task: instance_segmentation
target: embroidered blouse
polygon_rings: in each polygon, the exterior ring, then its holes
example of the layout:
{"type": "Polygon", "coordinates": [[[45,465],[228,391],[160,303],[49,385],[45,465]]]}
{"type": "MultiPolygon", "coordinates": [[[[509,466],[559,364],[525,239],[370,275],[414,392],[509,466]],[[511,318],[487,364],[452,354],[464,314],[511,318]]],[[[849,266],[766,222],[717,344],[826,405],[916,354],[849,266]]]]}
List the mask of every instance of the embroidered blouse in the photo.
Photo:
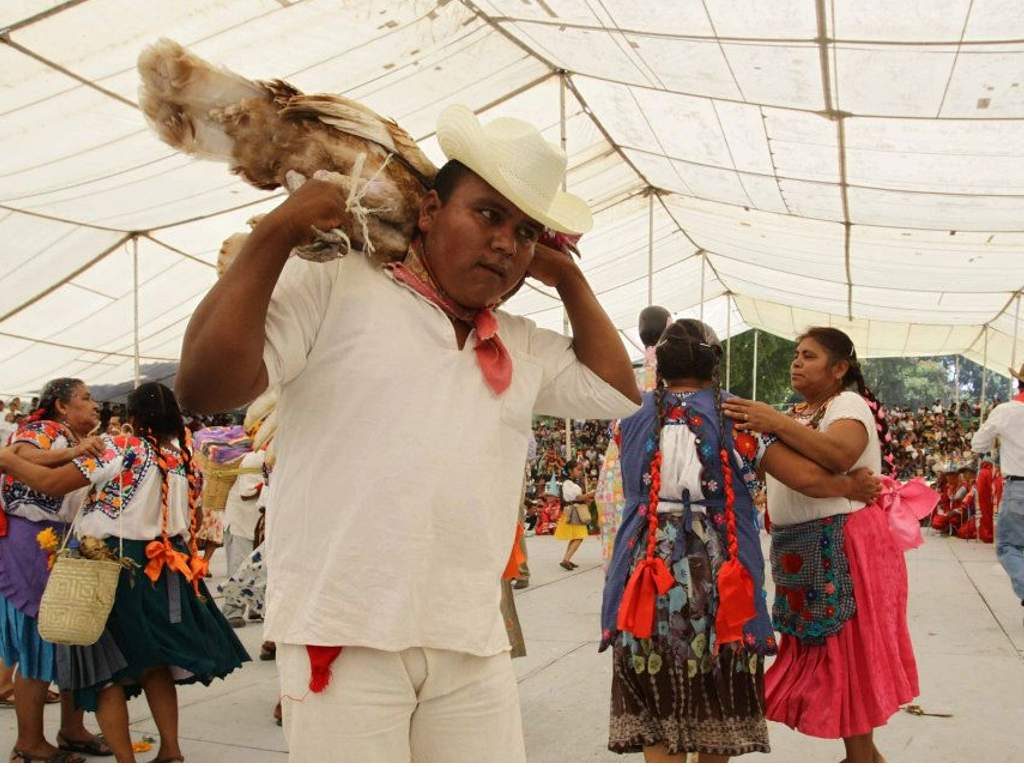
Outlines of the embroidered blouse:
{"type": "MultiPolygon", "coordinates": [[[[145,439],[124,435],[115,437],[103,436],[106,449],[101,459],[87,454],[73,460],[77,468],[96,488],[78,522],[77,533],[101,538],[119,535],[119,519],[123,514],[121,535],[127,540],[152,540],[160,537],[162,526],[161,492],[162,480],[153,446],[145,439]],[[123,470],[117,475],[119,464],[123,470]]],[[[188,537],[189,523],[189,488],[182,454],[176,449],[161,448],[168,467],[168,535],[188,537]]]]}
{"type": "MultiPolygon", "coordinates": [[[[7,514],[38,522],[70,522],[81,505],[87,492],[85,488],[77,490],[62,497],[49,496],[34,490],[10,476],[3,475],[0,481],[4,509],[7,514]]],[[[69,448],[72,443],[71,436],[66,427],[54,421],[43,420],[26,423],[16,431],[11,440],[12,445],[22,443],[44,450],[57,450],[69,448]]]]}

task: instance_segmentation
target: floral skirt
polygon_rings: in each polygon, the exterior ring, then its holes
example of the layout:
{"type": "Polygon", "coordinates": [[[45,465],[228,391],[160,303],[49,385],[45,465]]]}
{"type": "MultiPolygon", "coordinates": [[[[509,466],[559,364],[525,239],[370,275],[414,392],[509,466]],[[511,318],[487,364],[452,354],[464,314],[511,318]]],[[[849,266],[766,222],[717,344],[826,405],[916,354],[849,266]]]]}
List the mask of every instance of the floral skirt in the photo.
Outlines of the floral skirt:
{"type": "Polygon", "coordinates": [[[265,615],[265,597],[267,582],[264,557],[264,546],[262,542],[249,556],[244,564],[222,584],[218,588],[219,593],[223,595],[226,604],[233,604],[245,606],[252,612],[261,615],[265,615]]]}
{"type": "Polygon", "coordinates": [[[832,739],[863,734],[884,724],[901,706],[919,695],[918,676],[907,620],[908,579],[904,555],[891,536],[885,511],[873,505],[853,513],[845,524],[845,544],[857,610],[837,634],[827,637],[824,644],[810,645],[783,634],[778,656],[766,675],[767,717],[808,735],[832,739]]]}
{"type": "MultiPolygon", "coordinates": [[[[706,515],[696,512],[692,516],[662,515],[657,530],[657,554],[669,563],[675,582],[667,594],[657,597],[653,637],[641,640],[624,631],[614,638],[612,691],[608,749],[616,753],[639,752],[645,747],[663,743],[672,755],[697,752],[730,756],[770,751],[764,709],[764,656],[753,647],[724,648],[713,656],[716,599],[712,575],[724,556],[718,535],[705,525],[706,515]]],[[[636,561],[645,554],[643,546],[637,546],[636,561]]]]}
{"type": "Polygon", "coordinates": [[[665,642],[655,638],[637,653],[618,644],[613,650],[613,676],[608,749],[616,753],[639,752],[646,746],[664,744],[670,754],[701,753],[735,756],[751,752],[770,752],[767,727],[763,712],[764,688],[764,660],[762,656],[723,649],[713,668],[704,673],[676,654],[665,642]]]}

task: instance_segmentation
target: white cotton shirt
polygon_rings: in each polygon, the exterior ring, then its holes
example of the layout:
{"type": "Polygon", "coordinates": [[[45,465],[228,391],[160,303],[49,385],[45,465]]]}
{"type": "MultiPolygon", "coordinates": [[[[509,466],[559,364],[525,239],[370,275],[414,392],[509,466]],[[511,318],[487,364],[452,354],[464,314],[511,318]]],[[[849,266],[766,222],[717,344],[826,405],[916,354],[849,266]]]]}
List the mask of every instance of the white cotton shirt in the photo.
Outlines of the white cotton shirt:
{"type": "Polygon", "coordinates": [[[668,424],[662,428],[660,436],[660,447],[662,454],[660,499],[658,508],[660,512],[677,511],[683,508],[682,504],[673,499],[681,499],[685,491],[689,491],[691,501],[699,501],[704,499],[700,481],[702,466],[698,453],[697,437],[686,424],[668,424]]]}
{"type": "Polygon", "coordinates": [[[576,418],[621,418],[639,408],[578,361],[567,337],[539,328],[524,318],[496,311],[500,336],[514,360],[511,387],[498,397],[486,386],[474,352],[475,333],[460,351],[451,321],[438,308],[355,253],[326,265],[293,259],[286,264],[268,309],[264,358],[271,385],[281,384],[275,466],[268,513],[266,638],[283,643],[364,646],[391,652],[421,646],[489,657],[510,647],[500,612],[500,578],[512,548],[533,413],[576,418]]]}
{"type": "Polygon", "coordinates": [[[562,499],[567,503],[574,503],[584,492],[582,488],[572,480],[566,479],[562,484],[562,499]]]}
{"type": "Polygon", "coordinates": [[[1024,476],[1024,403],[1012,400],[995,407],[971,440],[971,447],[974,452],[983,453],[991,451],[997,437],[999,441],[1000,468],[1003,475],[1024,476]]]}
{"type": "Polygon", "coordinates": [[[225,529],[229,531],[235,536],[252,540],[259,515],[259,502],[256,494],[263,482],[262,468],[265,458],[265,451],[259,450],[244,454],[238,468],[243,471],[236,478],[229,492],[225,503],[224,516],[225,529]],[[244,499],[249,496],[253,496],[248,500],[244,499]]]}
{"type": "MultiPolygon", "coordinates": [[[[772,525],[787,526],[840,514],[848,514],[863,508],[865,504],[844,498],[812,498],[795,491],[768,475],[766,480],[768,500],[768,510],[772,525]]],[[[881,474],[881,453],[876,421],[872,412],[864,398],[854,391],[843,391],[831,401],[818,427],[819,431],[827,431],[830,426],[840,420],[855,420],[863,424],[868,436],[867,446],[851,469],[868,468],[877,474],[881,474]]]]}

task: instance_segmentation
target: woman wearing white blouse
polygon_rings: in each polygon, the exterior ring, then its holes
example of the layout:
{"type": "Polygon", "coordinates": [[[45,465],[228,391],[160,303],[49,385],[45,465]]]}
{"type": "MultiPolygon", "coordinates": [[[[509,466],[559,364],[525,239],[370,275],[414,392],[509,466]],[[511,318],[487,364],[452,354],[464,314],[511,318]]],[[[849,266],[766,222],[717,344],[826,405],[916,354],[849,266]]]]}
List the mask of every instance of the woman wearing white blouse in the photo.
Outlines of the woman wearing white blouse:
{"type": "MultiPolygon", "coordinates": [[[[902,544],[894,537],[886,511],[878,504],[867,505],[842,498],[810,498],[768,476],[768,509],[772,525],[772,568],[776,589],[773,611],[774,628],[782,634],[777,662],[766,672],[766,716],[814,737],[843,738],[848,762],[885,761],[873,743],[873,731],[919,693],[917,669],[907,623],[907,573],[902,544]]],[[[835,328],[811,328],[800,338],[791,367],[792,386],[805,400],[787,416],[764,404],[739,399],[725,403],[725,412],[743,428],[763,433],[761,467],[771,475],[774,443],[781,442],[831,471],[843,473],[864,467],[880,474],[883,458],[891,470],[893,448],[881,405],[865,384],[851,339],[835,328]]]]}

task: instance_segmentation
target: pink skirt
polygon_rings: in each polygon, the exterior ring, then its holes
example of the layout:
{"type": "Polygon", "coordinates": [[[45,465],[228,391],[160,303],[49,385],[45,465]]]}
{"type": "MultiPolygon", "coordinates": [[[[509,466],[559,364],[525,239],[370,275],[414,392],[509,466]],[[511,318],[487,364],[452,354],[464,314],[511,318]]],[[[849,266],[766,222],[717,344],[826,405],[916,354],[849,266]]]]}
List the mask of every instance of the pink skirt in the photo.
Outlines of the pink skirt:
{"type": "Polygon", "coordinates": [[[891,537],[885,512],[876,505],[854,512],[845,525],[845,547],[854,586],[856,613],[837,633],[820,645],[808,645],[789,635],[782,635],[777,657],[765,674],[766,718],[786,725],[806,735],[831,739],[860,735],[885,724],[893,714],[919,694],[918,674],[907,622],[908,579],[904,555],[891,537]]]}

